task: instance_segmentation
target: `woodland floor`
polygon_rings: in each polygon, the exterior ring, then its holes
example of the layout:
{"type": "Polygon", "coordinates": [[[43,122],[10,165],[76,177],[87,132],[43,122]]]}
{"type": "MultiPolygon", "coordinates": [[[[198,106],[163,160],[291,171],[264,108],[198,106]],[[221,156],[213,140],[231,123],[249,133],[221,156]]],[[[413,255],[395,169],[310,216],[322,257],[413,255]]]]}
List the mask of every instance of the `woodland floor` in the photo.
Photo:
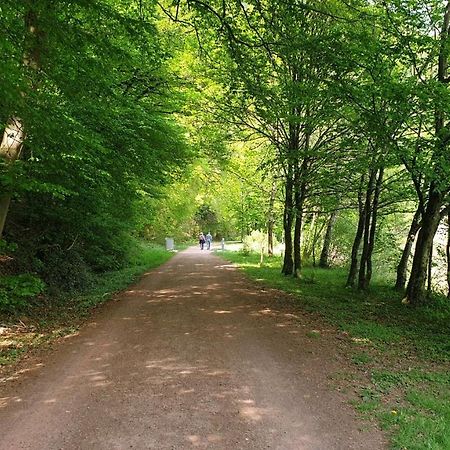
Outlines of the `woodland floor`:
{"type": "Polygon", "coordinates": [[[384,449],[387,445],[385,438],[372,422],[359,420],[339,379],[339,374],[352,372],[352,365],[348,358],[346,337],[310,313],[302,312],[288,294],[262,287],[249,280],[235,268],[209,252],[191,248],[180,253],[159,268],[145,274],[139,282],[117,296],[97,312],[76,335],[64,339],[54,350],[27,360],[27,367],[21,374],[0,384],[0,449],[186,449],[190,448],[233,449],[384,449]]]}

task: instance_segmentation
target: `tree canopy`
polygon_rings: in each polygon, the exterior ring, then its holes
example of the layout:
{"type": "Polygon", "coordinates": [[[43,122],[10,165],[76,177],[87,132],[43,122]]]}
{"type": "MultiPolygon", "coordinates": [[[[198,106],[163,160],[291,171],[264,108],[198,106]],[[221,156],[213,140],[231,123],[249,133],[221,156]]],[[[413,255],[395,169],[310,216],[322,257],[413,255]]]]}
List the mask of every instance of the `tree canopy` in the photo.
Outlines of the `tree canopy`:
{"type": "Polygon", "coordinates": [[[159,1],[109,0],[52,2],[48,0],[3,1],[0,7],[0,49],[5,56],[1,76],[0,120],[5,126],[1,145],[0,218],[4,274],[30,273],[52,285],[80,285],[82,275],[123,266],[136,238],[163,240],[168,234],[184,241],[209,230],[217,237],[243,239],[258,230],[267,234],[266,250],[272,255],[276,242],[283,243],[283,275],[300,277],[304,264],[348,266],[347,286],[367,290],[376,270],[396,275],[393,285],[406,292],[405,302],[420,304],[430,301],[432,290],[446,289],[439,277],[449,272],[443,255],[450,246],[442,234],[448,227],[450,183],[448,62],[450,3],[441,1],[287,0],[208,1],[196,0],[159,1]],[[69,277],[73,267],[80,276],[69,277]]]}

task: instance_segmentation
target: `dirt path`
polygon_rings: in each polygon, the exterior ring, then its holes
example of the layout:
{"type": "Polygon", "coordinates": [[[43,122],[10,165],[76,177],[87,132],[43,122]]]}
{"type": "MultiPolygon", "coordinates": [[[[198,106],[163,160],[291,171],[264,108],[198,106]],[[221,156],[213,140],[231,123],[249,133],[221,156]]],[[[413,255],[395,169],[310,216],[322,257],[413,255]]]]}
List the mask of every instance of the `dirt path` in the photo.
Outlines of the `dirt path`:
{"type": "Polygon", "coordinates": [[[343,363],[335,349],[337,340],[331,333],[318,339],[308,337],[313,325],[308,316],[290,314],[287,307],[279,307],[285,295],[256,287],[233,268],[208,252],[190,249],[177,255],[168,263],[147,275],[137,284],[118,296],[118,301],[108,305],[75,337],[66,340],[36,368],[25,374],[20,380],[0,386],[0,449],[176,449],[205,448],[229,450],[238,449],[384,449],[384,439],[378,431],[358,431],[366,425],[359,422],[344,396],[330,388],[329,375],[340,369],[343,363]]]}

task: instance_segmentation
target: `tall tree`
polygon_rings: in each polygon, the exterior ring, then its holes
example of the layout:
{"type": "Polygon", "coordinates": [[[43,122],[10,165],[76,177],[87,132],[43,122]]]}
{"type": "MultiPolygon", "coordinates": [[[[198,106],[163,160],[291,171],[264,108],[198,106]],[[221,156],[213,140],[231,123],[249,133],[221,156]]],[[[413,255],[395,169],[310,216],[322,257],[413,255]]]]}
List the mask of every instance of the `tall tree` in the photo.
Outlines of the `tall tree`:
{"type": "MultiPolygon", "coordinates": [[[[56,280],[63,265],[78,264],[89,270],[107,270],[121,265],[127,257],[131,237],[141,212],[134,206],[144,197],[153,197],[181,171],[191,155],[183,137],[184,131],[174,118],[181,96],[180,83],[169,70],[169,54],[156,27],[157,17],[152,3],[140,10],[133,0],[84,2],[53,2],[46,0],[12,2],[8,0],[0,6],[0,17],[5,20],[6,32],[2,27],[0,46],[14,60],[5,64],[16,76],[0,75],[5,94],[0,104],[0,117],[9,129],[2,138],[0,178],[2,202],[1,224],[5,221],[6,206],[11,203],[3,234],[4,238],[18,244],[17,259],[21,265],[21,270],[45,272],[45,278],[56,280]]],[[[82,273],[80,269],[66,272],[59,278],[68,278],[68,273],[82,273]]]]}

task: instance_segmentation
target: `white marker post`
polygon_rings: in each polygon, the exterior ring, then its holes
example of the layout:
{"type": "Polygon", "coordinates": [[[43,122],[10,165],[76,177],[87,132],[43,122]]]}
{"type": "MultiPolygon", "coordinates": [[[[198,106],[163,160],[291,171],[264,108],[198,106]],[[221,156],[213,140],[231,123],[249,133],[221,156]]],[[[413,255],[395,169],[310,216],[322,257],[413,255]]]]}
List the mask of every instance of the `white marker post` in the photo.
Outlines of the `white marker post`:
{"type": "Polygon", "coordinates": [[[175,250],[174,249],[174,239],[172,238],[165,238],[166,246],[166,250],[171,251],[175,250]]]}

